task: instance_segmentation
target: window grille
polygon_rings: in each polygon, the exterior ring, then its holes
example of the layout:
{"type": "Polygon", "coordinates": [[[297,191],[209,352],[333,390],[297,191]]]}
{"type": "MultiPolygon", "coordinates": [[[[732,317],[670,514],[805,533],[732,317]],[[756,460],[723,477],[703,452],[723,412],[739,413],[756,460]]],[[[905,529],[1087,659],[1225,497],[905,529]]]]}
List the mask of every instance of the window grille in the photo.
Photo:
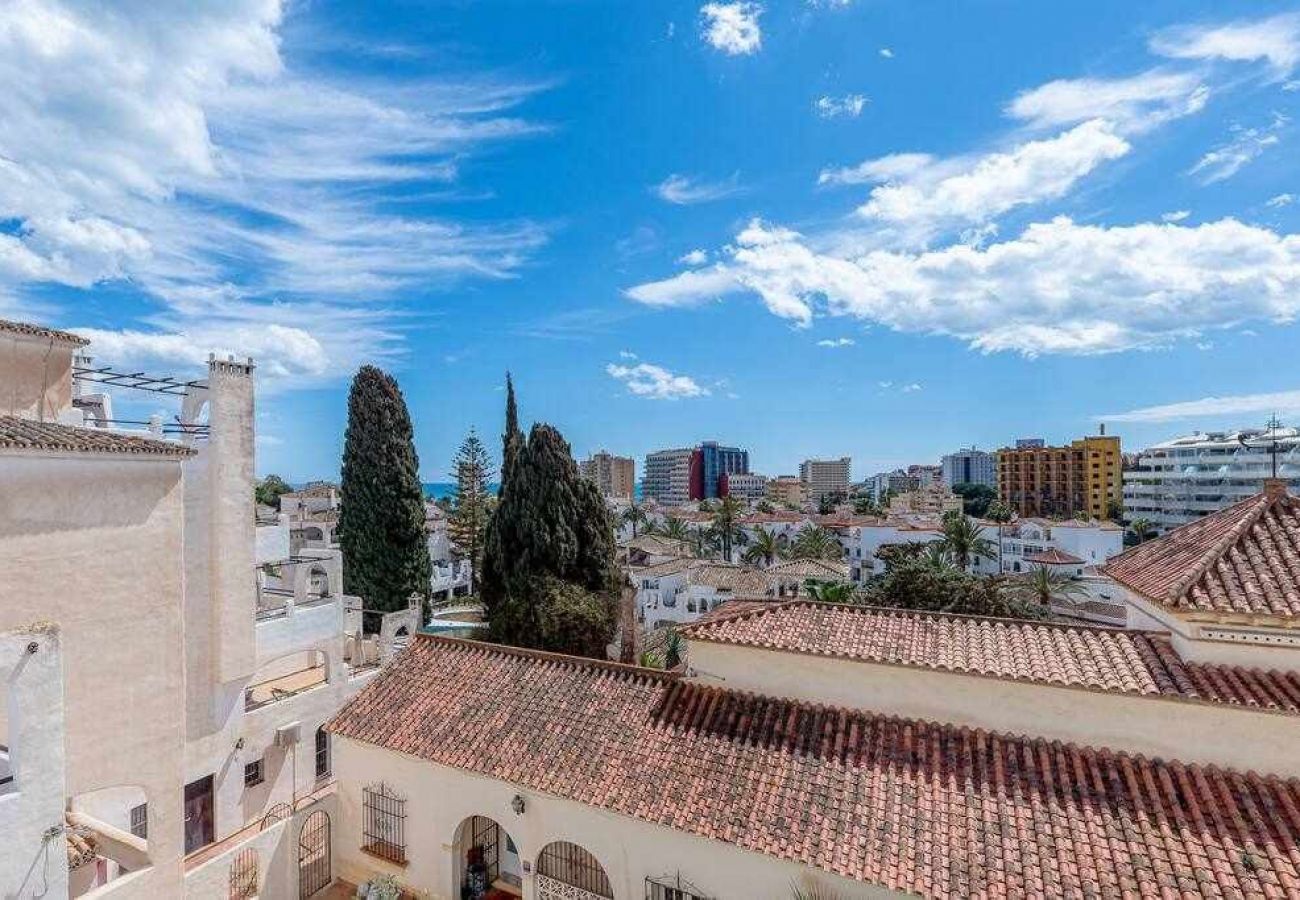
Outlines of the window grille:
{"type": "Polygon", "coordinates": [[[244,770],[244,783],[246,788],[260,785],[264,781],[262,769],[262,759],[259,759],[246,764],[244,770]]]}
{"type": "Polygon", "coordinates": [[[148,840],[148,823],[147,804],[140,804],[130,809],[130,833],[135,836],[145,840],[148,840]]]}
{"type": "Polygon", "coordinates": [[[405,817],[405,800],[381,782],[377,785],[367,786],[363,791],[363,850],[383,859],[401,864],[406,862],[404,829],[405,817]]]}
{"type": "Polygon", "coordinates": [[[541,852],[538,859],[538,873],[600,897],[611,898],[613,894],[605,871],[596,858],[583,847],[564,841],[556,841],[546,846],[541,852]]]}
{"type": "Polygon", "coordinates": [[[694,885],[682,878],[680,872],[672,875],[661,876],[657,878],[647,877],[645,896],[646,900],[713,900],[710,896],[694,885]]]}
{"type": "Polygon", "coordinates": [[[258,858],[256,850],[252,848],[246,848],[234,856],[229,873],[229,900],[247,900],[258,896],[259,877],[258,872],[258,858]]]}
{"type": "Polygon", "coordinates": [[[316,730],[315,737],[315,772],[318,779],[330,775],[329,744],[329,735],[323,727],[316,730]]]}

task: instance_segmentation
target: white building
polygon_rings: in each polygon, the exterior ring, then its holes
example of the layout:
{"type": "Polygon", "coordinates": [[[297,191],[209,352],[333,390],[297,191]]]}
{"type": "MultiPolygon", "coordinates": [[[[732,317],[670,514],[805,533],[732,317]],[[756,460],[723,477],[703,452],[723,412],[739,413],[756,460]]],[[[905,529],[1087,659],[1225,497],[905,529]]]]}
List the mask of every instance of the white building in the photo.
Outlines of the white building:
{"type": "Polygon", "coordinates": [[[834,495],[847,496],[851,479],[851,457],[842,457],[838,459],[809,459],[801,462],[799,474],[805,501],[817,505],[825,496],[834,495]]]}
{"type": "Polygon", "coordinates": [[[763,475],[751,473],[724,473],[720,478],[720,489],[724,496],[731,496],[745,503],[755,503],[766,498],[768,487],[768,479],[763,475]]]}
{"type": "Polygon", "coordinates": [[[988,522],[980,522],[987,537],[1000,545],[1001,552],[997,559],[980,558],[972,568],[977,573],[994,573],[1015,574],[1032,572],[1038,565],[1063,566],[1072,570],[1068,574],[1081,575],[1086,571],[1102,565],[1123,551],[1123,529],[1112,522],[1066,520],[1062,521],[1028,518],[1004,525],[988,522]]]}
{"type": "Polygon", "coordinates": [[[1300,429],[1279,427],[1190,434],[1149,447],[1138,455],[1136,467],[1123,472],[1123,504],[1127,520],[1146,519],[1159,532],[1193,521],[1258,494],[1272,471],[1273,457],[1268,448],[1275,442],[1279,451],[1277,455],[1278,476],[1289,483],[1292,490],[1300,490],[1300,429]]]}
{"type": "Polygon", "coordinates": [[[646,456],[641,492],[645,498],[652,499],[662,506],[680,506],[690,502],[691,494],[691,462],[694,451],[690,447],[652,452],[646,456]]]}
{"type": "Polygon", "coordinates": [[[959,450],[941,457],[942,481],[950,487],[964,483],[988,486],[996,489],[997,483],[996,454],[970,447],[959,450]]]}
{"type": "Polygon", "coordinates": [[[178,397],[178,425],[124,432],[100,399],[86,409],[73,381],[94,381],[94,373],[73,372],[73,355],[86,341],[68,333],[5,321],[0,332],[0,572],[22,576],[0,578],[0,746],[0,836],[0,895],[7,897],[168,897],[289,896],[330,875],[328,820],[333,811],[329,738],[320,726],[377,671],[381,658],[420,623],[406,612],[387,616],[378,639],[360,636],[359,610],[346,607],[337,550],[309,548],[279,560],[288,542],[280,517],[256,519],[253,502],[253,368],[251,362],[212,359],[205,379],[191,383],[118,375],[114,382],[178,397]]]}

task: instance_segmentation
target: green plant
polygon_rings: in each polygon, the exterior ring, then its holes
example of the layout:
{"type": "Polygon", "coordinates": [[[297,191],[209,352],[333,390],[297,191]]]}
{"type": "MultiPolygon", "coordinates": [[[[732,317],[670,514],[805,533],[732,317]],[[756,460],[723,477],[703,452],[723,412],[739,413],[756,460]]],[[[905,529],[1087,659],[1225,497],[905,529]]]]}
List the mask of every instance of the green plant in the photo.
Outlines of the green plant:
{"type": "Polygon", "coordinates": [[[1044,607],[1050,607],[1053,601],[1072,603],[1087,595],[1087,589],[1083,584],[1062,573],[1054,572],[1047,567],[1040,565],[1030,572],[1013,581],[1011,587],[1013,592],[1044,607]]]}
{"type": "Polygon", "coordinates": [[[1145,518],[1140,517],[1132,520],[1128,527],[1128,532],[1133,538],[1134,544],[1141,544],[1154,533],[1154,528],[1151,522],[1145,518]]]}
{"type": "Polygon", "coordinates": [[[461,444],[453,460],[453,466],[457,475],[457,490],[448,523],[449,536],[460,552],[470,563],[470,590],[476,590],[481,566],[483,542],[493,503],[488,484],[491,473],[486,450],[473,429],[461,444]]]}
{"type": "Polygon", "coordinates": [[[766,566],[770,566],[780,555],[781,550],[778,542],[771,531],[760,527],[756,531],[752,542],[748,545],[741,556],[744,561],[753,564],[761,563],[766,566]]]}
{"type": "Polygon", "coordinates": [[[269,474],[255,485],[255,500],[257,504],[279,508],[280,498],[284,494],[292,492],[292,487],[279,476],[274,474],[269,474]]]}
{"type": "Polygon", "coordinates": [[[809,524],[799,531],[791,545],[789,555],[793,559],[807,559],[838,560],[843,557],[843,549],[835,535],[821,526],[809,524]]]}
{"type": "Polygon", "coordinates": [[[681,635],[675,628],[669,627],[666,632],[662,654],[663,667],[667,669],[673,669],[681,663],[685,654],[685,641],[681,635]]]}
{"type": "Polygon", "coordinates": [[[855,586],[850,582],[843,582],[812,579],[807,579],[805,583],[805,589],[810,599],[824,602],[845,604],[853,602],[855,598],[855,586]]]}
{"type": "Polygon", "coordinates": [[[995,559],[998,551],[993,541],[984,536],[984,529],[962,513],[950,512],[944,516],[942,542],[957,567],[965,572],[977,558],[995,559]]]}

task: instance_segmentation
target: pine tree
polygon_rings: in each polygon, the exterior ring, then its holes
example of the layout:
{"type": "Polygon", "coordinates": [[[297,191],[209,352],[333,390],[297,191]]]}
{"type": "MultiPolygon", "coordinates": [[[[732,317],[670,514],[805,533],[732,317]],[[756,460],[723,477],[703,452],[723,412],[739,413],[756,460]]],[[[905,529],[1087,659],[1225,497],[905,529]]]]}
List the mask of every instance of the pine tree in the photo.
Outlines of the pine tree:
{"type": "Polygon", "coordinates": [[[339,538],[344,560],[345,591],[360,596],[368,609],[384,611],[404,610],[412,593],[428,598],[431,570],[425,527],[425,508],[409,413],[396,380],[373,366],[363,366],[354,379],[349,396],[348,421],[343,454],[339,538]]]}
{"type": "Polygon", "coordinates": [[[448,525],[450,538],[470,565],[470,593],[478,589],[485,532],[491,511],[491,499],[487,484],[491,475],[486,448],[472,429],[458,450],[453,462],[457,480],[457,491],[448,525]]]}
{"type": "Polygon", "coordinates": [[[508,390],[505,447],[510,463],[504,466],[499,502],[487,530],[480,595],[487,613],[491,636],[502,643],[601,657],[615,630],[620,578],[614,562],[614,524],[596,486],[580,476],[566,441],[557,430],[546,424],[534,425],[526,440],[518,434],[513,392],[508,390]]]}

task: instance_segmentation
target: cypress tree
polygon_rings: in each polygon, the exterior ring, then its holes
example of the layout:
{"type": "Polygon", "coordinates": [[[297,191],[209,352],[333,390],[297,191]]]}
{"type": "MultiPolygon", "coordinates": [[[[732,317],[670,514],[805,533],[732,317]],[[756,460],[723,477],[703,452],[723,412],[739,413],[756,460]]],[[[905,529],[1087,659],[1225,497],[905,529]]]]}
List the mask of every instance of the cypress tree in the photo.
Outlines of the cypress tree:
{"type": "Polygon", "coordinates": [[[343,457],[339,537],[344,563],[345,591],[361,596],[367,609],[386,611],[404,610],[412,593],[428,598],[431,570],[425,527],[425,508],[409,413],[396,380],[372,365],[360,368],[351,386],[343,457]]]}
{"type": "Polygon", "coordinates": [[[616,627],[619,575],[615,563],[614,526],[605,503],[594,484],[580,477],[566,441],[557,430],[546,424],[534,425],[527,439],[511,440],[513,391],[508,392],[506,450],[514,454],[510,466],[505,467],[498,505],[487,532],[480,596],[486,608],[492,638],[502,643],[602,657],[616,627]]]}

